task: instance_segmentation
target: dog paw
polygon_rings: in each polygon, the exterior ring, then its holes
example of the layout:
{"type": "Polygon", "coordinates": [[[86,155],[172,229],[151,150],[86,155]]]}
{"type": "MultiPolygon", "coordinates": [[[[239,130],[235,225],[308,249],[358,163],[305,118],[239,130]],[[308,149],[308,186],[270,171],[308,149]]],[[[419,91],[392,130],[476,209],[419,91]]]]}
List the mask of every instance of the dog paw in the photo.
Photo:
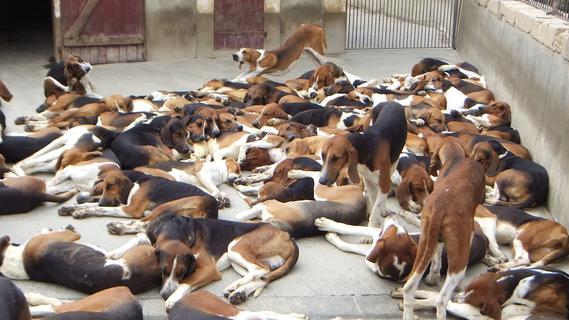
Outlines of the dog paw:
{"type": "Polygon", "coordinates": [[[75,209],[74,207],[62,207],[58,209],[58,215],[61,216],[70,216],[74,213],[75,209]]]}
{"type": "Polygon", "coordinates": [[[429,273],[424,279],[425,284],[426,284],[430,286],[436,286],[438,283],[440,279],[440,275],[436,274],[433,274],[429,273]]]}
{"type": "Polygon", "coordinates": [[[222,207],[223,208],[227,208],[231,207],[231,203],[229,198],[225,197],[222,197],[220,200],[222,207]]]}
{"type": "Polygon", "coordinates": [[[76,229],[72,224],[68,224],[64,226],[60,229],[62,230],[66,230],[75,232],[76,230],[76,229]]]}
{"type": "Polygon", "coordinates": [[[398,307],[402,312],[404,309],[404,304],[403,300],[400,300],[398,303],[398,307]]]}
{"type": "Polygon", "coordinates": [[[89,216],[89,215],[85,210],[81,210],[79,211],[74,211],[72,214],[73,218],[76,219],[83,219],[89,216]]]}
{"type": "Polygon", "coordinates": [[[338,238],[339,240],[339,237],[337,233],[329,232],[325,234],[326,239],[330,242],[333,242],[337,240],[338,238]]]}
{"type": "Polygon", "coordinates": [[[329,219],[322,217],[318,218],[317,218],[314,223],[317,228],[323,231],[333,231],[331,228],[333,221],[329,219]]]}
{"type": "Polygon", "coordinates": [[[359,242],[361,244],[371,244],[372,242],[372,238],[370,237],[362,237],[359,242]]]}
{"type": "Polygon", "coordinates": [[[402,299],[403,297],[403,287],[396,287],[391,290],[390,295],[393,298],[402,299]]]}
{"type": "Polygon", "coordinates": [[[34,132],[35,130],[35,126],[31,124],[27,124],[24,126],[24,130],[27,132],[34,132]]]}
{"type": "Polygon", "coordinates": [[[235,291],[229,295],[228,300],[232,305],[240,304],[245,301],[247,300],[247,295],[245,291],[243,290],[238,290],[236,291],[235,291]]]}
{"type": "Polygon", "coordinates": [[[21,125],[25,124],[28,118],[25,116],[21,116],[19,117],[14,120],[14,124],[17,125],[21,125]]]}
{"type": "Polygon", "coordinates": [[[107,224],[107,229],[109,234],[116,235],[122,235],[124,232],[124,227],[122,223],[118,222],[111,222],[107,224]]]}

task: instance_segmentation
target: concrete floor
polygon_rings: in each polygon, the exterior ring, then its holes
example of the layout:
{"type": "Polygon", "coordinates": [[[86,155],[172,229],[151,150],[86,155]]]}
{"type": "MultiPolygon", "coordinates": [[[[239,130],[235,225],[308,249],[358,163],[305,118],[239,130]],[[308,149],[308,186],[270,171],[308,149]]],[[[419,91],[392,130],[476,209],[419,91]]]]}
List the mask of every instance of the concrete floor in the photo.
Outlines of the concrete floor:
{"type": "MultiPolygon", "coordinates": [[[[341,252],[332,246],[322,236],[299,240],[300,258],[292,272],[282,279],[270,284],[258,299],[252,298],[239,307],[249,310],[272,310],[278,312],[304,313],[315,319],[327,319],[335,317],[381,319],[402,317],[396,303],[389,295],[390,290],[398,284],[378,278],[367,269],[361,256],[341,252]]],[[[104,95],[115,93],[130,95],[146,94],[156,89],[186,90],[200,87],[206,81],[213,78],[231,78],[238,74],[237,65],[228,58],[150,62],[107,65],[96,65],[92,74],[92,79],[98,93],[104,95]]],[[[45,58],[50,54],[49,50],[24,55],[19,59],[17,50],[0,52],[0,77],[12,91],[14,99],[2,107],[7,116],[9,131],[22,131],[22,127],[15,127],[12,123],[17,116],[31,114],[43,100],[42,81],[46,70],[42,67],[46,62],[45,58]]],[[[56,206],[43,206],[30,213],[0,217],[0,235],[9,234],[14,242],[22,242],[45,227],[55,228],[72,223],[83,236],[82,241],[94,244],[106,249],[111,249],[125,242],[129,237],[108,235],[105,226],[113,218],[92,218],[81,220],[57,216],[56,206]]],[[[353,51],[333,57],[334,61],[350,72],[365,78],[383,78],[393,73],[408,73],[412,65],[423,57],[436,57],[452,62],[461,61],[458,55],[454,50],[434,49],[430,50],[397,50],[353,51]]],[[[82,294],[57,286],[20,280],[17,285],[26,292],[36,292],[60,298],[79,298],[82,294]]],[[[163,303],[156,290],[138,296],[144,307],[144,312],[148,319],[163,319],[165,315],[163,303]]],[[[221,211],[221,219],[231,219],[238,212],[246,208],[245,203],[231,187],[223,186],[224,191],[231,195],[232,207],[221,211]]],[[[222,280],[205,288],[220,296],[224,286],[237,278],[236,272],[229,270],[224,272],[222,280]]],[[[302,58],[291,73],[278,79],[292,78],[313,67],[306,58],[302,58]]],[[[485,270],[485,266],[481,265],[468,271],[469,279],[485,270]]],[[[388,207],[396,207],[396,202],[390,199],[388,207]]],[[[429,318],[434,314],[427,312],[422,315],[429,318]]]]}

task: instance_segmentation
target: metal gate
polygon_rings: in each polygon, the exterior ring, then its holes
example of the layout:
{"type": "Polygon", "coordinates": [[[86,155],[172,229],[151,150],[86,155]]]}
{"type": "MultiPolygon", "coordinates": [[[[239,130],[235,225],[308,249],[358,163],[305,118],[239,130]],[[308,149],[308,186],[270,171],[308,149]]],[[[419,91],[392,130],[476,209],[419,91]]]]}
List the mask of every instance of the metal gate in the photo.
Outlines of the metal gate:
{"type": "Polygon", "coordinates": [[[346,49],[386,49],[409,48],[454,48],[454,44],[457,22],[461,0],[347,0],[347,20],[346,49]]]}

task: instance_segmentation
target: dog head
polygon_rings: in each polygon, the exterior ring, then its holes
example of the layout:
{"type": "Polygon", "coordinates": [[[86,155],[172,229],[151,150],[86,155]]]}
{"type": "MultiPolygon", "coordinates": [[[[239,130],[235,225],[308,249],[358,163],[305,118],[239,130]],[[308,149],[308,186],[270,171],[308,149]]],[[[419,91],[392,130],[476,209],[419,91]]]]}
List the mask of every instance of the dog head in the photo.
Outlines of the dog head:
{"type": "Polygon", "coordinates": [[[239,178],[241,174],[241,170],[240,166],[235,159],[227,159],[226,158],[225,163],[227,170],[227,179],[229,184],[232,184],[235,179],[239,178]]]}
{"type": "Polygon", "coordinates": [[[190,147],[187,140],[188,134],[187,126],[180,118],[172,117],[160,131],[160,135],[163,142],[168,148],[174,149],[180,154],[184,155],[190,152],[190,147]]]}
{"type": "Polygon", "coordinates": [[[270,156],[267,149],[255,148],[249,148],[246,153],[246,158],[241,164],[241,170],[245,170],[249,171],[254,169],[258,167],[272,164],[270,156]]]}
{"type": "Polygon", "coordinates": [[[358,158],[358,154],[356,150],[345,136],[335,136],[328,139],[324,144],[321,152],[321,156],[323,163],[319,183],[324,185],[331,186],[338,178],[341,171],[347,168],[349,177],[353,184],[358,184],[360,180],[357,170],[358,158]]]}
{"type": "Polygon", "coordinates": [[[258,49],[250,48],[241,48],[240,50],[234,53],[233,53],[232,57],[234,61],[239,62],[239,69],[241,69],[242,65],[245,63],[252,65],[256,65],[257,60],[260,58],[261,54],[258,49]]]}
{"type": "Polygon", "coordinates": [[[373,91],[367,88],[358,88],[353,90],[348,93],[348,98],[349,98],[354,101],[360,102],[369,106],[373,103],[372,97],[373,91]]]}
{"type": "Polygon", "coordinates": [[[13,97],[12,95],[1,79],[0,82],[0,98],[1,98],[5,101],[9,102],[12,98],[13,97]]]}
{"type": "Polygon", "coordinates": [[[491,176],[495,176],[498,172],[500,161],[501,155],[507,154],[508,151],[497,141],[493,140],[485,141],[475,144],[471,152],[471,158],[476,161],[480,163],[484,169],[487,175],[491,176]]]}
{"type": "Polygon", "coordinates": [[[444,73],[441,72],[437,70],[438,71],[433,71],[427,72],[424,76],[425,85],[424,89],[428,91],[434,91],[440,93],[441,93],[446,89],[448,85],[448,81],[446,79],[445,81],[444,73]]]}
{"type": "Polygon", "coordinates": [[[102,151],[97,151],[85,152],[77,148],[72,148],[65,151],[59,157],[55,167],[56,171],[61,170],[70,165],[78,164],[79,163],[90,160],[103,155],[102,151]]]}
{"type": "Polygon", "coordinates": [[[490,104],[479,108],[479,112],[482,114],[489,114],[494,115],[502,120],[503,124],[510,125],[511,123],[511,110],[510,105],[502,101],[495,101],[490,104]]]}
{"type": "Polygon", "coordinates": [[[67,80],[74,78],[80,80],[84,76],[89,73],[92,69],[91,64],[77,55],[72,54],[68,56],[65,60],[64,65],[64,74],[67,80]]]}
{"type": "Polygon", "coordinates": [[[418,165],[414,165],[405,171],[404,176],[399,186],[396,191],[396,197],[402,209],[418,213],[421,211],[426,199],[433,190],[434,184],[425,169],[418,165]]]}
{"type": "Polygon", "coordinates": [[[134,183],[120,170],[112,170],[105,173],[100,186],[102,189],[102,195],[99,201],[99,206],[118,206],[122,204],[126,204],[128,201],[128,197],[132,188],[134,187],[134,183]]]}
{"type": "Polygon", "coordinates": [[[194,115],[190,116],[187,116],[183,119],[186,123],[186,128],[189,133],[190,140],[194,142],[199,142],[207,140],[206,132],[207,126],[207,120],[200,115],[194,115]]]}
{"type": "Polygon", "coordinates": [[[131,98],[116,94],[113,94],[113,95],[105,97],[99,101],[108,107],[109,107],[111,111],[123,112],[124,113],[128,112],[132,112],[133,108],[132,100],[131,98]]]}
{"type": "Polygon", "coordinates": [[[417,250],[417,245],[402,226],[398,225],[396,220],[394,214],[389,214],[384,221],[384,226],[381,232],[381,235],[374,245],[372,249],[366,257],[366,264],[371,263],[377,265],[378,273],[381,277],[392,279],[399,282],[405,280],[412,270],[417,250]]]}
{"type": "Polygon", "coordinates": [[[192,249],[197,240],[197,235],[192,218],[178,216],[174,213],[167,213],[162,215],[150,223],[147,230],[147,234],[150,240],[154,245],[159,268],[162,278],[162,285],[160,293],[163,299],[167,299],[177,288],[180,283],[194,272],[197,266],[197,261],[192,249]]]}
{"type": "Polygon", "coordinates": [[[221,132],[229,132],[242,131],[243,129],[243,125],[239,123],[235,115],[231,114],[227,112],[223,112],[219,113],[219,128],[221,132]]]}
{"type": "Polygon", "coordinates": [[[271,94],[273,90],[271,87],[265,84],[261,83],[262,84],[256,84],[250,87],[247,92],[244,98],[245,107],[253,105],[267,105],[268,99],[271,94]]]}
{"type": "Polygon", "coordinates": [[[264,106],[259,115],[251,124],[256,128],[260,128],[267,124],[268,121],[274,118],[278,119],[289,120],[289,115],[283,111],[279,105],[275,103],[269,103],[264,106]]]}
{"type": "Polygon", "coordinates": [[[284,138],[288,141],[292,141],[297,138],[303,138],[317,135],[312,129],[316,129],[316,127],[309,127],[299,123],[295,122],[287,122],[285,123],[279,124],[275,126],[278,130],[277,136],[278,135],[284,138]]]}
{"type": "Polygon", "coordinates": [[[497,282],[504,278],[500,273],[487,272],[480,275],[469,283],[463,292],[458,294],[454,298],[455,302],[469,304],[477,308],[482,314],[490,317],[493,319],[501,319],[501,312],[502,304],[506,299],[506,293],[503,287],[497,282]]]}

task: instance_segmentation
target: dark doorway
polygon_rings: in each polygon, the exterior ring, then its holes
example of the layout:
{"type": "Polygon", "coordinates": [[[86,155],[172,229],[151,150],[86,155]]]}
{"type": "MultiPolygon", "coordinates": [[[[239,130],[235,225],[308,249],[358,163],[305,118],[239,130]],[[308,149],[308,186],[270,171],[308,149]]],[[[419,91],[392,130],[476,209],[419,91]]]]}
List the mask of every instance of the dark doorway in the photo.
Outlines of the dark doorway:
{"type": "Polygon", "coordinates": [[[11,64],[20,62],[31,63],[41,63],[46,64],[53,55],[52,19],[51,12],[51,1],[47,0],[34,1],[3,1],[2,6],[2,17],[0,20],[0,63],[5,64],[11,64]]]}

